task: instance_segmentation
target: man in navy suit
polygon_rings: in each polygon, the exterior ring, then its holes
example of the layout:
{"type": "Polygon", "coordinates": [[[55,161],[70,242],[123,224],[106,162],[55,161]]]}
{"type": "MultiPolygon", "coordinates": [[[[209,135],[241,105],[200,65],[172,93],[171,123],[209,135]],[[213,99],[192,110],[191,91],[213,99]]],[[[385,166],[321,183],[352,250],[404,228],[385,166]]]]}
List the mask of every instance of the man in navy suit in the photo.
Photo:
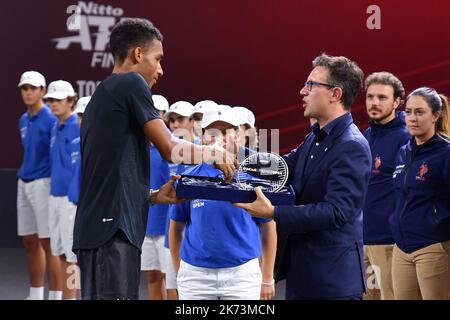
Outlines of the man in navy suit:
{"type": "Polygon", "coordinates": [[[335,57],[322,54],[313,61],[313,69],[300,93],[303,98],[304,116],[317,120],[312,129],[298,148],[284,156],[289,168],[289,183],[293,186],[296,196],[296,205],[273,206],[258,187],[255,190],[258,196],[255,202],[247,204],[236,204],[257,217],[275,218],[280,236],[286,235],[287,239],[282,261],[278,278],[286,277],[286,299],[361,299],[365,288],[364,282],[362,210],[370,176],[371,162],[371,153],[367,141],[353,122],[350,109],[361,88],[364,75],[356,63],[344,57],[335,57]]]}

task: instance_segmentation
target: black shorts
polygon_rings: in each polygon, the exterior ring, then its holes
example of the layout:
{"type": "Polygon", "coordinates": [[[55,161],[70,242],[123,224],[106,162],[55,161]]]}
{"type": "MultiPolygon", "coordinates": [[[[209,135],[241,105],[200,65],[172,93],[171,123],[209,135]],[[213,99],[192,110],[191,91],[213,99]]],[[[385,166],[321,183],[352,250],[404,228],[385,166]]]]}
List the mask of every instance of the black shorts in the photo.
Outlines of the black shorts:
{"type": "Polygon", "coordinates": [[[139,296],[140,270],[140,251],[130,243],[123,232],[120,229],[107,243],[98,248],[76,251],[78,262],[80,268],[81,288],[81,295],[83,300],[137,300],[139,296]]]}

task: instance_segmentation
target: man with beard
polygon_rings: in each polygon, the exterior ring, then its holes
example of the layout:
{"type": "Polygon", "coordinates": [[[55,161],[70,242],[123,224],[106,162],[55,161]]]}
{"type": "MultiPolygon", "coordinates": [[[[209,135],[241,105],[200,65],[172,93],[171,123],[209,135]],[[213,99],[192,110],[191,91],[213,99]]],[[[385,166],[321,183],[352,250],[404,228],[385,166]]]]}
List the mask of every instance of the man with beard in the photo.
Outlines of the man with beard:
{"type": "Polygon", "coordinates": [[[405,91],[399,79],[389,72],[377,72],[368,76],[365,81],[366,97],[366,107],[370,122],[370,127],[363,133],[370,145],[373,160],[370,180],[365,204],[363,209],[364,237],[364,255],[366,275],[367,292],[363,299],[372,300],[378,300],[381,294],[381,300],[394,300],[391,271],[393,246],[394,242],[388,219],[394,210],[395,196],[392,176],[395,169],[395,158],[400,148],[407,142],[410,137],[406,126],[404,112],[395,112],[404,100],[405,91]]]}

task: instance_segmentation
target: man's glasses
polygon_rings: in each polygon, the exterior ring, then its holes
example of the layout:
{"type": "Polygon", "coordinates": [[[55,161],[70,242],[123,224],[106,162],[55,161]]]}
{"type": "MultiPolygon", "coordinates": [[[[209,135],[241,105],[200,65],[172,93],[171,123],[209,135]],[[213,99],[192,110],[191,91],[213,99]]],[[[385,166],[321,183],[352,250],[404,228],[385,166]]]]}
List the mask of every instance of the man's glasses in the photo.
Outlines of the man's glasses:
{"type": "Polygon", "coordinates": [[[313,86],[325,86],[329,88],[330,89],[336,87],[336,86],[330,84],[318,82],[312,81],[308,81],[304,84],[307,89],[307,91],[312,91],[313,86]]]}

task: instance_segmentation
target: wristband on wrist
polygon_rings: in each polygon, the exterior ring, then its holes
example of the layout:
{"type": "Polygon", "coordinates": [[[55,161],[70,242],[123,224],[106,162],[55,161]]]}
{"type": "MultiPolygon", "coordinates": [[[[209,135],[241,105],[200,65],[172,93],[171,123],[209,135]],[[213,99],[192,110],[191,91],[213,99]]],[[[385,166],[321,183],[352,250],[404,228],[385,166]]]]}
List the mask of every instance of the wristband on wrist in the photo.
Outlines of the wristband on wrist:
{"type": "Polygon", "coordinates": [[[275,284],[275,280],[273,279],[272,281],[267,283],[268,282],[262,282],[261,285],[265,287],[270,287],[274,285],[275,284]]]}
{"type": "Polygon", "coordinates": [[[152,206],[156,204],[152,202],[152,193],[153,193],[159,190],[156,190],[150,189],[149,196],[149,202],[150,206],[152,206]]]}

